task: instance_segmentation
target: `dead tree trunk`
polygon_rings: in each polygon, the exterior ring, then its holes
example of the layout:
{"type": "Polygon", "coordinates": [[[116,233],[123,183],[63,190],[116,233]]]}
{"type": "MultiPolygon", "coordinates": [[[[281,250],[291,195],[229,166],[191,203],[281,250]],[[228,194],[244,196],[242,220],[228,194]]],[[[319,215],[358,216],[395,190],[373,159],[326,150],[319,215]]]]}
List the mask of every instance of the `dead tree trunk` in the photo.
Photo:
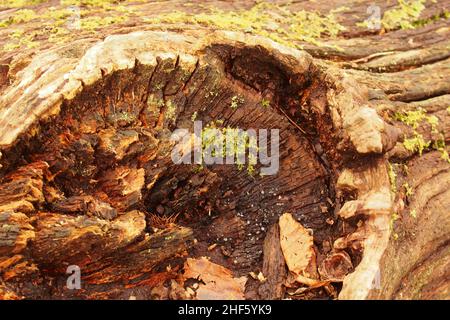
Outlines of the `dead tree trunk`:
{"type": "MultiPolygon", "coordinates": [[[[344,38],[326,40],[327,47],[304,43],[304,51],[286,47],[266,38],[237,31],[213,31],[204,26],[161,31],[141,25],[104,28],[95,38],[80,38],[69,45],[38,48],[33,56],[5,54],[1,77],[0,120],[1,177],[0,188],[0,298],[72,298],[101,299],[114,298],[194,298],[187,276],[212,270],[235,284],[234,291],[242,290],[242,297],[267,299],[337,297],[343,299],[448,298],[449,165],[443,157],[449,137],[449,76],[448,21],[446,30],[438,21],[418,30],[400,30],[382,35],[366,34],[350,29],[344,38]],[[192,132],[195,119],[215,128],[280,129],[280,163],[277,175],[258,176],[260,166],[213,165],[175,164],[170,156],[175,143],[169,138],[172,131],[181,127],[192,132]],[[305,268],[298,274],[288,252],[301,232],[309,229],[313,240],[305,268]],[[69,265],[79,266],[82,276],[82,290],[68,290],[66,270],[69,265]],[[282,238],[287,232],[279,218],[289,212],[300,225],[293,225],[294,235],[282,238]],[[421,150],[402,142],[411,139],[431,141],[421,150]],[[404,117],[419,109],[419,120],[413,123],[404,117]],[[220,267],[209,268],[207,260],[187,259],[207,256],[220,267]],[[414,45],[405,44],[404,39],[413,39],[414,45]]],[[[205,275],[197,296],[216,297],[205,275]]],[[[343,25],[354,24],[354,14],[343,13],[343,25]]],[[[304,9],[330,10],[325,4],[304,5],[304,9]]],[[[439,6],[428,9],[434,15],[439,6]]],[[[361,4],[353,10],[366,10],[361,4]]]]}

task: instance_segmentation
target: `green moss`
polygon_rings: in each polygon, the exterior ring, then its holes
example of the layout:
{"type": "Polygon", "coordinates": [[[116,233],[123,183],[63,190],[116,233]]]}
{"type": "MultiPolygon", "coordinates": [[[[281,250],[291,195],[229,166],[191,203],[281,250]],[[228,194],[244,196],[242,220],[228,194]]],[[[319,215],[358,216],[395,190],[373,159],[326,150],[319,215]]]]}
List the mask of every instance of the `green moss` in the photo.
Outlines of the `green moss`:
{"type": "Polygon", "coordinates": [[[48,41],[55,43],[61,44],[67,42],[70,38],[70,31],[66,29],[61,27],[54,26],[49,29],[48,41]]]}
{"type": "Polygon", "coordinates": [[[413,28],[422,27],[440,20],[445,20],[450,18],[450,11],[444,10],[445,11],[436,14],[430,17],[422,19],[418,19],[412,22],[413,28]]]}
{"type": "Polygon", "coordinates": [[[201,172],[204,168],[202,165],[199,165],[195,166],[192,170],[193,173],[197,173],[201,172]]]}
{"type": "Polygon", "coordinates": [[[6,43],[3,47],[4,52],[5,51],[10,51],[23,47],[32,48],[37,47],[39,43],[37,41],[33,41],[36,35],[35,33],[27,34],[25,34],[23,30],[14,30],[9,36],[10,41],[6,43]]]}
{"type": "Polygon", "coordinates": [[[10,25],[15,24],[27,22],[36,19],[38,16],[33,10],[29,9],[20,9],[15,12],[7,19],[0,21],[0,27],[6,27],[10,25]]]}
{"type": "Polygon", "coordinates": [[[439,119],[433,115],[429,116],[424,109],[418,108],[417,110],[402,112],[395,113],[394,119],[402,122],[409,126],[413,128],[413,136],[405,139],[403,143],[404,147],[408,150],[412,152],[417,152],[422,156],[423,151],[431,145],[431,141],[427,141],[423,138],[422,134],[418,133],[416,130],[423,121],[426,121],[431,127],[431,132],[436,133],[438,132],[437,127],[439,123],[439,119]]]}
{"type": "Polygon", "coordinates": [[[409,111],[398,112],[394,114],[394,119],[402,122],[410,126],[414,129],[416,129],[422,121],[427,121],[431,125],[432,129],[436,131],[436,128],[440,120],[434,115],[428,116],[425,109],[419,107],[417,110],[409,111]]]}
{"type": "Polygon", "coordinates": [[[301,41],[322,45],[322,43],[318,40],[324,36],[335,37],[346,28],[338,23],[333,11],[326,15],[302,10],[293,12],[281,6],[265,2],[260,2],[248,10],[230,11],[225,11],[217,9],[211,9],[207,12],[197,14],[193,14],[177,11],[166,14],[162,14],[155,18],[150,18],[144,19],[146,22],[154,24],[165,23],[178,24],[182,23],[189,24],[195,24],[225,30],[240,31],[264,36],[283,44],[295,47],[300,47],[294,42],[301,41]]]}
{"type": "Polygon", "coordinates": [[[113,17],[88,17],[81,19],[80,24],[81,28],[85,30],[91,31],[110,25],[118,23],[121,23],[127,20],[127,17],[121,16],[115,16],[113,17]]]}
{"type": "Polygon", "coordinates": [[[446,147],[445,138],[443,134],[441,134],[439,139],[438,139],[434,142],[433,147],[434,149],[441,152],[441,159],[442,159],[447,162],[450,163],[450,157],[446,147]]]}
{"type": "MultiPolygon", "coordinates": [[[[25,40],[8,42],[2,50],[10,51],[24,46],[31,47],[38,45],[33,39],[36,38],[47,38],[49,42],[58,43],[66,43],[70,41],[70,36],[73,31],[65,25],[74,14],[73,10],[66,7],[50,7],[43,10],[38,13],[30,9],[21,9],[16,11],[7,19],[0,21],[0,27],[5,27],[28,22],[34,20],[38,21],[42,24],[42,28],[36,29],[31,35],[27,35],[25,40]]],[[[71,1],[67,0],[60,3],[64,6],[72,5],[79,6],[87,9],[80,11],[80,17],[79,24],[81,32],[93,32],[101,28],[114,24],[125,22],[133,11],[126,6],[118,5],[116,1],[93,0],[83,1],[71,1]],[[110,16],[93,16],[92,14],[104,13],[111,11],[120,12],[110,16]]],[[[23,1],[12,3],[15,1],[8,1],[7,5],[18,7],[25,5],[40,3],[42,1],[23,1]]],[[[127,0],[122,3],[132,2],[127,0]]]]}
{"type": "Polygon", "coordinates": [[[417,22],[420,15],[425,8],[425,4],[426,0],[398,0],[398,6],[392,9],[386,11],[383,16],[381,22],[385,30],[392,30],[400,28],[403,29],[412,29],[416,27],[415,22],[417,22]]]}
{"type": "Polygon", "coordinates": [[[231,109],[235,110],[241,105],[244,103],[244,99],[242,97],[238,96],[233,96],[231,100],[231,101],[230,105],[231,109]]]}
{"type": "Polygon", "coordinates": [[[117,5],[119,1],[115,0],[61,0],[61,4],[63,5],[70,6],[78,6],[93,7],[105,9],[109,9],[113,8],[117,5]]]}
{"type": "Polygon", "coordinates": [[[1,7],[14,8],[18,8],[28,6],[36,5],[48,1],[46,0],[2,0],[1,3],[1,7]]]}
{"type": "Polygon", "coordinates": [[[410,186],[409,186],[408,182],[406,182],[403,185],[404,190],[405,188],[405,194],[407,197],[411,197],[413,194],[413,188],[410,186]]]}
{"type": "Polygon", "coordinates": [[[8,52],[11,51],[12,51],[21,47],[21,44],[17,42],[10,42],[6,43],[3,47],[3,50],[8,52]]]}
{"type": "Polygon", "coordinates": [[[394,167],[389,161],[388,163],[388,175],[390,182],[391,187],[391,191],[394,195],[396,193],[397,189],[397,175],[394,169],[394,167]]]}
{"type": "Polygon", "coordinates": [[[218,125],[222,125],[224,121],[217,120],[209,123],[206,127],[202,129],[201,137],[203,154],[211,152],[211,156],[216,157],[216,156],[224,158],[227,156],[233,156],[236,162],[236,166],[239,171],[242,171],[245,167],[248,174],[252,176],[255,172],[254,164],[258,161],[250,152],[248,153],[247,166],[241,161],[241,157],[245,159],[246,151],[252,149],[257,151],[258,150],[256,138],[250,137],[247,132],[240,132],[238,129],[229,127],[223,128],[219,128],[218,125]],[[234,143],[229,150],[227,147],[227,137],[231,138],[234,143]],[[217,129],[222,135],[222,141],[218,141],[217,129]]]}
{"type": "Polygon", "coordinates": [[[436,116],[432,115],[433,116],[428,116],[427,119],[428,123],[431,125],[432,131],[432,132],[436,133],[438,132],[437,127],[439,123],[439,120],[436,116]]]}
{"type": "Polygon", "coordinates": [[[40,18],[56,20],[53,22],[60,23],[58,24],[65,22],[64,20],[68,17],[73,15],[73,11],[70,10],[65,8],[61,9],[58,9],[54,7],[51,7],[47,9],[47,10],[44,14],[40,15],[40,18]]]}
{"type": "Polygon", "coordinates": [[[175,104],[170,100],[169,99],[166,103],[166,110],[165,117],[170,120],[174,120],[176,117],[176,109],[177,109],[175,104]]]}
{"type": "Polygon", "coordinates": [[[421,154],[422,156],[423,151],[430,146],[431,142],[432,141],[425,141],[422,135],[416,132],[414,132],[414,136],[410,138],[405,139],[403,142],[404,147],[409,151],[414,152],[418,152],[420,156],[421,154]]]}
{"type": "Polygon", "coordinates": [[[398,234],[394,232],[395,230],[395,221],[396,221],[401,217],[395,212],[391,215],[390,224],[389,222],[391,233],[392,231],[392,235],[395,241],[396,240],[398,239],[398,234]]]}
{"type": "Polygon", "coordinates": [[[261,102],[261,106],[265,108],[271,107],[270,106],[270,101],[266,99],[262,99],[261,102]]]}

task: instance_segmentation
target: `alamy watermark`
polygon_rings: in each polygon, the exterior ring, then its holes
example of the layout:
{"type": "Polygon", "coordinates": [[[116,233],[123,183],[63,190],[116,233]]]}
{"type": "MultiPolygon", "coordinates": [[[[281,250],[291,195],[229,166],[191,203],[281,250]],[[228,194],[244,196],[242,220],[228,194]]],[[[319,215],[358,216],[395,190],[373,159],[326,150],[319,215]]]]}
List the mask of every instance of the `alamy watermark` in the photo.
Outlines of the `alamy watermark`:
{"type": "Polygon", "coordinates": [[[65,26],[68,29],[73,30],[77,30],[81,29],[81,12],[80,7],[73,5],[67,7],[67,9],[70,13],[66,21],[65,26]]]}
{"type": "Polygon", "coordinates": [[[366,11],[369,16],[365,21],[366,24],[370,31],[371,30],[380,30],[381,28],[381,10],[380,6],[373,4],[371,4],[367,9],[366,11]]]}
{"type": "Polygon", "coordinates": [[[240,169],[246,166],[248,171],[252,173],[256,170],[255,167],[258,163],[261,165],[259,175],[275,175],[279,169],[279,129],[251,129],[245,130],[237,128],[218,128],[210,124],[204,127],[202,121],[194,121],[194,131],[193,133],[186,129],[176,129],[171,136],[171,141],[176,143],[170,155],[174,164],[190,164],[207,165],[218,164],[237,165],[240,169]]]}
{"type": "Polygon", "coordinates": [[[69,265],[66,270],[66,274],[67,274],[71,275],[67,278],[66,283],[66,287],[70,290],[77,290],[81,289],[81,270],[79,266],[75,265],[69,265]]]}

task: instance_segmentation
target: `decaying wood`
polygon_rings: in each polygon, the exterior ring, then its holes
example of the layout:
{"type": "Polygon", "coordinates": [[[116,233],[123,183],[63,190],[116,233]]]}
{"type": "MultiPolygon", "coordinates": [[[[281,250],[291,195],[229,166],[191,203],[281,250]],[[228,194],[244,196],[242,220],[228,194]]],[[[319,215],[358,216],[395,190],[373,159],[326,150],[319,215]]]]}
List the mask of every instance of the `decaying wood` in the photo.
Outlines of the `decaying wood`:
{"type": "MultiPolygon", "coordinates": [[[[81,32],[70,45],[43,44],[35,48],[6,54],[0,59],[0,299],[43,298],[128,298],[131,294],[143,299],[242,298],[284,298],[286,286],[308,290],[337,290],[332,286],[342,282],[339,299],[396,298],[448,298],[449,168],[440,151],[425,150],[423,156],[405,148],[401,141],[419,132],[431,144],[449,141],[449,20],[433,19],[449,6],[436,1],[427,6],[421,16],[431,22],[418,29],[370,31],[356,25],[365,15],[368,3],[362,0],[340,14],[340,23],[347,28],[336,38],[323,39],[320,45],[298,41],[304,50],[290,48],[249,32],[214,30],[203,25],[147,25],[138,20],[126,25],[111,25],[92,35],[81,32]],[[276,175],[260,177],[230,165],[205,166],[201,171],[196,165],[174,165],[170,156],[173,145],[169,134],[176,128],[192,129],[194,119],[221,127],[280,129],[280,170],[276,175]],[[392,118],[393,114],[420,109],[439,119],[434,125],[423,121],[414,128],[392,118]],[[83,291],[67,290],[65,271],[70,264],[81,267],[83,291]],[[203,283],[191,288],[187,279],[201,279],[203,283]],[[243,283],[249,272],[262,275],[243,283]],[[240,101],[238,107],[229,107],[233,101],[240,101]]],[[[291,10],[314,10],[325,14],[335,7],[330,1],[300,2],[283,4],[291,10]]],[[[154,16],[176,2],[134,4],[145,15],[154,16]]],[[[252,8],[250,1],[210,3],[224,11],[252,8]]],[[[179,10],[204,11],[196,2],[179,10]]],[[[32,22],[23,25],[30,32],[41,27],[32,22]]],[[[7,37],[8,28],[0,30],[0,45],[7,37]]],[[[392,3],[382,3],[382,10],[392,8],[392,3]]]]}
{"type": "Polygon", "coordinates": [[[279,299],[283,298],[285,290],[285,284],[287,273],[285,260],[281,249],[280,240],[279,224],[274,224],[268,231],[265,238],[263,250],[264,254],[263,266],[262,273],[266,280],[260,285],[258,293],[262,299],[279,299]]]}

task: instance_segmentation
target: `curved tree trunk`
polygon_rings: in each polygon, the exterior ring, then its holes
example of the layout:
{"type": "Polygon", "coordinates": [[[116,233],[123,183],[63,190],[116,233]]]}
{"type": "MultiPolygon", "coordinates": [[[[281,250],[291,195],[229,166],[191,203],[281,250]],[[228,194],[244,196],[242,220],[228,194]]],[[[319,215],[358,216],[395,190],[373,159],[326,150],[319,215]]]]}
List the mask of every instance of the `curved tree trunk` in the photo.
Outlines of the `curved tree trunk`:
{"type": "MultiPolygon", "coordinates": [[[[35,48],[22,47],[3,53],[0,77],[0,297],[5,299],[70,298],[98,299],[138,297],[143,299],[242,298],[252,299],[311,298],[370,299],[448,299],[449,282],[449,164],[446,143],[449,139],[449,21],[439,18],[449,9],[442,3],[429,2],[421,13],[423,27],[375,33],[356,25],[366,17],[367,2],[361,1],[340,10],[325,1],[285,3],[263,9],[267,12],[308,10],[326,14],[334,9],[343,28],[337,36],[281,44],[252,29],[227,31],[184,20],[166,19],[167,8],[175,7],[194,17],[210,9],[195,3],[185,7],[175,2],[126,4],[140,14],[131,14],[126,21],[92,31],[71,32],[71,44],[60,44],[43,38],[35,48]],[[279,129],[279,169],[276,175],[259,175],[264,165],[182,164],[173,163],[171,132],[181,128],[194,132],[195,120],[210,128],[279,129]],[[82,290],[70,290],[66,283],[68,266],[76,266],[81,272],[82,290]]],[[[223,14],[251,10],[253,3],[209,2],[223,14]]],[[[82,19],[103,19],[107,11],[88,8],[82,19]]],[[[29,33],[43,25],[32,19],[18,25],[29,33]]],[[[2,35],[10,34],[17,26],[13,23],[0,30],[2,35]]],[[[14,17],[17,9],[4,9],[0,17],[14,17]]],[[[30,8],[40,13],[52,4],[45,3],[30,8]]],[[[383,11],[395,8],[395,4],[380,5],[383,11]]],[[[191,139],[183,147],[191,147],[191,139]]]]}

